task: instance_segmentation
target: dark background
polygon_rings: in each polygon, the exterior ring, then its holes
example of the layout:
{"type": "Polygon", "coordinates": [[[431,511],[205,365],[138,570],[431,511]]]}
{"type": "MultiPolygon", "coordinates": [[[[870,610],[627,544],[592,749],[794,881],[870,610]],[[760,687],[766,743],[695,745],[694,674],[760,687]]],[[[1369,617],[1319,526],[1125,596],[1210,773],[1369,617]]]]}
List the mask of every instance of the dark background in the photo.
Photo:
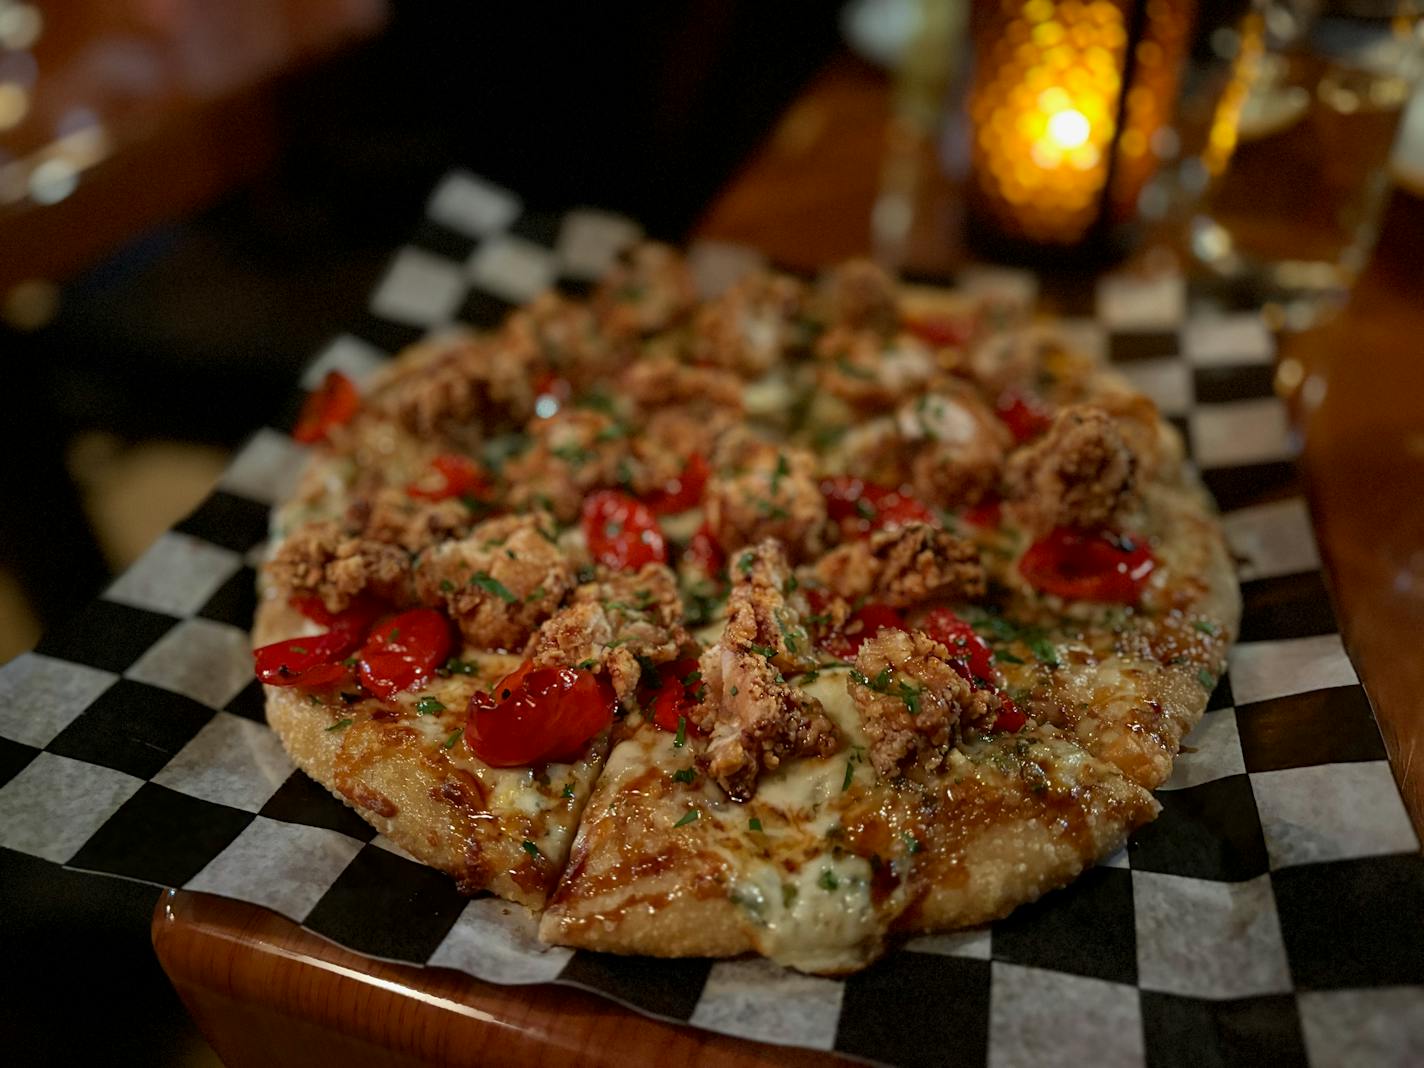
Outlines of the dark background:
{"type": "MultiPolygon", "coordinates": [[[[18,576],[41,621],[51,625],[98,592],[109,576],[64,465],[64,447],[80,431],[100,429],[130,441],[161,437],[233,446],[285,405],[303,361],[359,313],[388,256],[417,221],[432,183],[451,166],[463,166],[517,190],[534,207],[601,205],[638,217],[654,235],[676,240],[767,131],[793,94],[836,48],[837,3],[694,0],[678,4],[485,4],[447,0],[396,0],[383,33],[297,74],[280,75],[275,87],[281,146],[274,165],[200,214],[152,229],[63,283],[60,315],[34,333],[0,326],[5,375],[0,408],[12,445],[0,471],[0,562],[18,576]]],[[[66,1063],[95,1056],[104,1064],[204,1063],[210,1057],[151,953],[147,927],[159,890],[63,871],[52,864],[0,850],[0,904],[5,983],[0,999],[0,1047],[8,1064],[66,1063]]]]}

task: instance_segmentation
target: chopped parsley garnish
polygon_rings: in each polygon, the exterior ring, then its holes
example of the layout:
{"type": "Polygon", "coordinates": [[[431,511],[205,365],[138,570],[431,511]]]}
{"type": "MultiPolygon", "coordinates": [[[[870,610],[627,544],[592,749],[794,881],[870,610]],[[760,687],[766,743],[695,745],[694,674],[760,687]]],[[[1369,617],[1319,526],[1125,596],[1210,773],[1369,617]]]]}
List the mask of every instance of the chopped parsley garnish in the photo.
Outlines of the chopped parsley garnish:
{"type": "Polygon", "coordinates": [[[851,364],[846,357],[842,356],[837,358],[836,363],[837,368],[847,377],[864,381],[872,380],[873,376],[870,372],[862,369],[851,364]]]}
{"type": "Polygon", "coordinates": [[[674,747],[680,748],[686,745],[686,716],[679,716],[674,742],[674,747]]]}
{"type": "Polygon", "coordinates": [[[478,676],[479,672],[478,666],[473,662],[451,657],[443,666],[442,671],[447,674],[461,674],[469,676],[478,676]]]}
{"type": "Polygon", "coordinates": [[[697,808],[692,808],[672,826],[677,827],[681,827],[696,821],[700,818],[700,812],[697,808]]]}
{"type": "Polygon", "coordinates": [[[440,592],[449,593],[454,591],[455,585],[450,579],[442,579],[439,585],[440,592]]]}
{"type": "Polygon", "coordinates": [[[736,697],[739,692],[739,688],[734,684],[730,689],[730,696],[736,697]]]}
{"type": "Polygon", "coordinates": [[[1026,662],[1023,659],[1013,654],[1002,651],[996,651],[993,658],[998,662],[1016,664],[1022,664],[1026,662]]]}
{"type": "Polygon", "coordinates": [[[598,660],[595,658],[589,658],[578,663],[576,667],[587,670],[594,668],[598,665],[598,660]]]}
{"type": "Polygon", "coordinates": [[[902,832],[901,837],[905,844],[908,852],[912,854],[917,853],[921,850],[922,845],[918,838],[908,832],[902,832]]]}
{"type": "Polygon", "coordinates": [[[834,871],[828,868],[822,870],[818,878],[817,882],[820,887],[828,891],[833,891],[839,888],[839,881],[834,871]]]}
{"type": "Polygon", "coordinates": [[[778,652],[776,648],[772,646],[765,646],[754,643],[749,643],[749,648],[754,652],[764,657],[769,660],[774,658],[778,652]]]}
{"type": "Polygon", "coordinates": [[[1205,620],[1196,620],[1193,625],[1198,632],[1209,635],[1214,636],[1220,631],[1215,623],[1205,620]]]}
{"type": "Polygon", "coordinates": [[[306,655],[309,651],[306,647],[302,646],[294,645],[290,647],[290,651],[302,655],[306,655]]]}
{"type": "Polygon", "coordinates": [[[539,848],[533,841],[526,839],[521,842],[522,847],[532,858],[539,859],[541,855],[539,848]]]}
{"type": "Polygon", "coordinates": [[[755,556],[753,552],[748,552],[739,557],[737,565],[738,569],[742,575],[749,575],[754,567],[755,561],[755,556]]]}
{"type": "Polygon", "coordinates": [[[1055,668],[1059,666],[1056,648],[1048,639],[1041,637],[1026,638],[1026,643],[1036,658],[1045,665],[1051,668],[1055,668]]]}
{"type": "Polygon", "coordinates": [[[920,699],[922,694],[921,688],[892,677],[889,667],[883,669],[872,679],[853,667],[849,673],[852,680],[874,692],[897,698],[903,703],[909,715],[917,716],[921,709],[920,699]]]}
{"type": "Polygon", "coordinates": [[[570,782],[565,784],[562,790],[562,796],[567,799],[572,799],[575,795],[574,783],[570,782]]]}
{"type": "Polygon", "coordinates": [[[702,678],[701,671],[695,669],[682,678],[682,684],[686,687],[690,687],[702,678]]]}
{"type": "Polygon", "coordinates": [[[359,662],[359,656],[353,655],[341,661],[342,665],[352,669],[357,666],[359,662]]]}
{"type": "Polygon", "coordinates": [[[593,456],[592,452],[577,444],[563,445],[550,449],[551,454],[568,464],[571,468],[578,469],[593,456]]]}
{"type": "Polygon", "coordinates": [[[763,830],[761,821],[757,817],[749,818],[748,825],[749,830],[756,832],[760,832],[763,830]]]}
{"type": "Polygon", "coordinates": [[[677,770],[672,776],[673,780],[677,782],[690,784],[696,780],[696,772],[691,767],[677,770]]]}
{"type": "Polygon", "coordinates": [[[784,454],[779,453],[777,459],[771,480],[771,489],[774,494],[778,491],[781,480],[789,473],[789,465],[784,454]]]}
{"type": "Polygon", "coordinates": [[[535,588],[525,599],[526,603],[537,601],[545,597],[547,592],[542,585],[535,588]]]}
{"type": "Polygon", "coordinates": [[[463,734],[463,727],[452,732],[442,744],[442,748],[447,750],[453,747],[463,734]]]}
{"type": "Polygon", "coordinates": [[[846,792],[852,784],[854,773],[854,762],[851,760],[847,760],[846,765],[845,772],[841,788],[842,792],[846,792]]]}
{"type": "Polygon", "coordinates": [[[1198,681],[1209,694],[1216,688],[1216,678],[1209,670],[1202,668],[1198,670],[1197,677],[1198,681]]]}
{"type": "Polygon", "coordinates": [[[648,657],[643,655],[636,655],[635,658],[641,670],[640,680],[648,689],[656,691],[661,689],[663,681],[658,669],[658,665],[648,657]]]}
{"type": "Polygon", "coordinates": [[[856,499],[854,503],[855,510],[860,518],[873,521],[877,516],[877,509],[868,501],[862,497],[856,499]]]}
{"type": "Polygon", "coordinates": [[[342,730],[352,725],[354,720],[350,718],[344,718],[325,729],[328,733],[342,730]]]}
{"type": "Polygon", "coordinates": [[[479,571],[472,576],[469,584],[480,588],[498,597],[507,603],[518,603],[521,599],[510,591],[505,585],[485,571],[479,571]]]}
{"type": "Polygon", "coordinates": [[[436,714],[446,710],[446,706],[433,696],[422,696],[417,702],[416,707],[418,715],[423,715],[436,714]]]}

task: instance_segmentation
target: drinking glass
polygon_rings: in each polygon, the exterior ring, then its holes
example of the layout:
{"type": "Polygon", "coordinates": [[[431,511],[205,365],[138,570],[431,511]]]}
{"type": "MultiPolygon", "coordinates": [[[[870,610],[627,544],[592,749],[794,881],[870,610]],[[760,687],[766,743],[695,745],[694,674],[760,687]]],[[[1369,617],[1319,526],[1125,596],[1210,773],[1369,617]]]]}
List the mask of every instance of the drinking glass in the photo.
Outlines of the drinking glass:
{"type": "Polygon", "coordinates": [[[1279,326],[1306,327],[1348,292],[1374,245],[1389,186],[1388,157],[1421,65],[1420,12],[1417,0],[1356,0],[1334,4],[1317,0],[1252,0],[1239,17],[1198,37],[1197,64],[1181,105],[1183,156],[1175,177],[1186,203],[1186,240],[1192,256],[1212,273],[1275,312],[1279,326]]]}

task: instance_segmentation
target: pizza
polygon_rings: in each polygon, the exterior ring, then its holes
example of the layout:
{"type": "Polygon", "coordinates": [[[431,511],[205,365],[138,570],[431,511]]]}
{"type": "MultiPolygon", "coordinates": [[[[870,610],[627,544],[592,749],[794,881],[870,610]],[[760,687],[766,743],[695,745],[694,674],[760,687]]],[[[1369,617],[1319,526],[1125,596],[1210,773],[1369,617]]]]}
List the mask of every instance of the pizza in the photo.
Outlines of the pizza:
{"type": "Polygon", "coordinates": [[[815,282],[762,272],[701,300],[684,260],[664,245],[635,247],[585,298],[547,292],[490,333],[440,335],[408,349],[363,393],[335,372],[308,399],[293,435],[314,447],[295,493],[275,510],[253,640],[270,723],[298,765],[414,858],[449,873],[464,893],[488,892],[540,911],[540,938],[564,946],[661,957],[760,954],[812,974],[863,968],[901,936],[980,925],[1069,882],[1153,818],[1182,739],[1202,715],[1239,624],[1240,597],[1213,507],[1153,403],[1021,308],[986,297],[902,286],[868,262],[848,262],[815,282]]]}

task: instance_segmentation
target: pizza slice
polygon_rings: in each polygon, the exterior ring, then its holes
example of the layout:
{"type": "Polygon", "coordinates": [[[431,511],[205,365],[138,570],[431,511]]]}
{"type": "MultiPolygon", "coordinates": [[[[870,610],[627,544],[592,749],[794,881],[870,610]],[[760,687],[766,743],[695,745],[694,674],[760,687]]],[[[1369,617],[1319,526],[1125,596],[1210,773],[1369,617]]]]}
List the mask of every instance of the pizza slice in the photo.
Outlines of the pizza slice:
{"type": "MultiPolygon", "coordinates": [[[[922,613],[916,630],[885,628],[860,638],[848,659],[836,659],[819,646],[794,574],[778,542],[768,541],[745,551],[737,563],[725,627],[688,677],[666,680],[683,706],[678,717],[630,715],[584,813],[570,865],[541,922],[541,937],[555,943],[627,953],[724,956],[754,951],[803,970],[827,974],[855,970],[881,954],[891,933],[956,928],[986,922],[1074,878],[1085,867],[1122,846],[1131,830],[1154,817],[1158,807],[1149,793],[1053,727],[1027,724],[997,693],[973,687],[950,650],[947,607],[922,613]]],[[[650,706],[661,712],[670,701],[660,692],[650,706]]],[[[932,532],[911,527],[919,541],[932,532]]]]}

